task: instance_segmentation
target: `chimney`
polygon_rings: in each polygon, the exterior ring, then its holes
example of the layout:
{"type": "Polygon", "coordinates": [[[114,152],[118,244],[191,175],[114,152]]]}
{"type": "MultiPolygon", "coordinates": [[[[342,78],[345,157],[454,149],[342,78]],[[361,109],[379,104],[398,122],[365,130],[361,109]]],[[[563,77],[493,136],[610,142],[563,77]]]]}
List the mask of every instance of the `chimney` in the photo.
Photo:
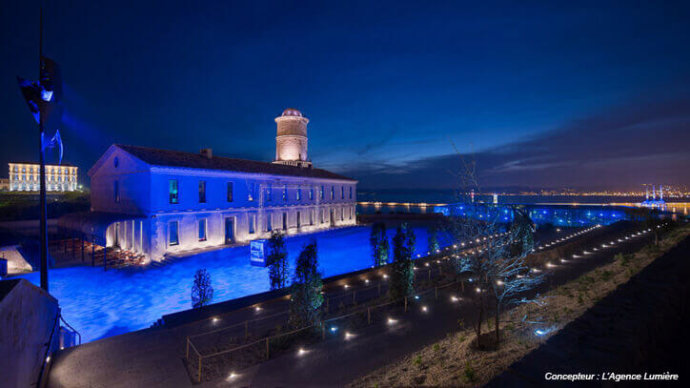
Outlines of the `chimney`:
{"type": "Polygon", "coordinates": [[[208,159],[212,159],[212,149],[210,148],[203,148],[205,149],[201,149],[200,154],[204,157],[208,159]]]}

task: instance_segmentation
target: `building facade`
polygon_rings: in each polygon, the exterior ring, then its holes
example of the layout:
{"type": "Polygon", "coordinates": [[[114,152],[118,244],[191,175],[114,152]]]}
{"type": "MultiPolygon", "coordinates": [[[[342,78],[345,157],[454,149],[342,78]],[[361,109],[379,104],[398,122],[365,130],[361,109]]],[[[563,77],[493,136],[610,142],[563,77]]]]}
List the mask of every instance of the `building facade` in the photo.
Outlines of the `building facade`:
{"type": "MultiPolygon", "coordinates": [[[[277,160],[272,163],[214,156],[210,148],[197,153],[181,152],[134,146],[112,145],[88,173],[91,178],[91,210],[99,221],[109,223],[104,228],[104,244],[143,254],[152,260],[160,260],[167,254],[219,246],[238,244],[269,237],[273,231],[278,230],[289,235],[317,231],[334,227],[355,225],[356,181],[325,170],[313,168],[306,155],[306,118],[303,145],[297,153],[281,152],[286,143],[280,141],[280,121],[276,146],[277,160]]],[[[299,117],[292,108],[285,111],[282,117],[299,117]]]]}
{"type": "MultiPolygon", "coordinates": [[[[40,187],[40,165],[37,163],[14,162],[16,163],[9,163],[9,191],[18,191],[22,192],[39,191],[40,187]]],[[[61,165],[45,165],[46,185],[47,192],[61,192],[76,191],[78,188],[78,167],[66,163],[61,165]]]]}

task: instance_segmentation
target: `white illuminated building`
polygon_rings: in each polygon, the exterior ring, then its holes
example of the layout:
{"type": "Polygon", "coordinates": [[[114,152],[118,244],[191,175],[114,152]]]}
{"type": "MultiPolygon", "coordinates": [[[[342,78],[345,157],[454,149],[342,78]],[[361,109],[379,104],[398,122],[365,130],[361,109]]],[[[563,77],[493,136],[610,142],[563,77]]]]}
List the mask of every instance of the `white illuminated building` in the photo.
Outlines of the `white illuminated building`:
{"type": "MultiPolygon", "coordinates": [[[[22,192],[39,191],[40,187],[40,166],[38,163],[26,162],[13,162],[9,164],[9,191],[18,191],[22,192]]],[[[74,191],[78,189],[78,167],[67,164],[60,165],[45,165],[46,189],[49,192],[61,192],[74,191]]]]}
{"type": "Polygon", "coordinates": [[[209,148],[196,153],[165,150],[136,146],[112,145],[88,172],[91,179],[91,213],[68,216],[61,220],[61,226],[79,231],[87,239],[103,245],[142,254],[152,260],[161,260],[167,254],[246,243],[252,240],[267,238],[275,229],[291,235],[322,230],[334,227],[355,225],[356,181],[325,170],[314,168],[307,158],[307,119],[294,109],[287,109],[277,118],[276,159],[273,163],[215,156],[209,148]]]}

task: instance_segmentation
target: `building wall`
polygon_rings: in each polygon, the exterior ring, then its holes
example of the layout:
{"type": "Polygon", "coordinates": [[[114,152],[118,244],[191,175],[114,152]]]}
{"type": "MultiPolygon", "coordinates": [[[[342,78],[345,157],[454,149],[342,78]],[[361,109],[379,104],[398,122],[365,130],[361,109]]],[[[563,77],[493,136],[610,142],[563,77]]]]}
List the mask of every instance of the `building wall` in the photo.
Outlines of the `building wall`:
{"type": "Polygon", "coordinates": [[[272,230],[282,230],[284,213],[287,221],[285,233],[290,234],[304,233],[338,226],[355,225],[356,182],[298,177],[283,177],[222,171],[210,171],[163,167],[152,167],[151,178],[151,240],[150,259],[159,260],[167,253],[178,253],[191,250],[225,245],[225,218],[232,219],[234,243],[245,243],[252,240],[269,237],[272,230]],[[178,189],[177,203],[170,203],[170,180],[175,180],[178,189]],[[199,240],[199,222],[202,218],[206,220],[206,240],[199,240]],[[206,188],[206,202],[199,202],[199,181],[204,181],[206,188]],[[177,243],[171,240],[171,225],[177,223],[177,243]],[[232,183],[232,201],[228,201],[228,183],[232,183]],[[250,233],[250,217],[253,218],[253,233],[250,233]],[[330,214],[332,210],[334,214],[332,221],[330,214]],[[323,185],[323,199],[320,193],[323,185]]]}
{"type": "MultiPolygon", "coordinates": [[[[40,185],[40,165],[37,163],[9,163],[9,191],[39,191],[40,185]]],[[[74,191],[78,189],[78,167],[65,165],[46,165],[46,190],[51,192],[56,191],[74,191]]]]}
{"type": "Polygon", "coordinates": [[[150,169],[147,164],[112,145],[107,152],[89,172],[91,179],[91,211],[143,215],[151,213],[150,199],[150,169]],[[115,187],[117,181],[117,190],[115,187]]]}

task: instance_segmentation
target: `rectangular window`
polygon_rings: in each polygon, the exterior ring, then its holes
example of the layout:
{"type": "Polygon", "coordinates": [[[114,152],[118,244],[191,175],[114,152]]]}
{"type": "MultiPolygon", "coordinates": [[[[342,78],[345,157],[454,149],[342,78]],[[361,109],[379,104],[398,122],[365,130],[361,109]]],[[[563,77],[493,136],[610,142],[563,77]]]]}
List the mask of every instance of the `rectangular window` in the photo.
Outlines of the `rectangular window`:
{"type": "Polygon", "coordinates": [[[287,213],[282,213],[282,228],[283,230],[287,230],[287,213]]]}
{"type": "Polygon", "coordinates": [[[249,223],[248,228],[248,233],[250,234],[254,234],[255,232],[255,228],[256,216],[253,214],[251,214],[247,217],[249,217],[248,222],[249,223]]]}
{"type": "Polygon", "coordinates": [[[170,179],[172,180],[169,180],[169,203],[172,204],[177,204],[179,203],[178,190],[178,180],[174,179],[170,179]]]}
{"type": "Polygon", "coordinates": [[[198,192],[199,196],[199,203],[206,203],[206,181],[202,181],[204,180],[200,181],[199,182],[198,192]]]}
{"type": "Polygon", "coordinates": [[[248,201],[254,201],[255,191],[256,185],[255,183],[251,183],[249,186],[248,193],[248,201]]]}
{"type": "Polygon", "coordinates": [[[345,195],[344,186],[341,186],[341,199],[345,199],[345,195]]]}
{"type": "Polygon", "coordinates": [[[297,201],[301,201],[302,191],[301,187],[298,187],[297,191],[296,198],[297,201]]]}
{"type": "Polygon", "coordinates": [[[179,245],[178,226],[178,221],[171,221],[169,224],[169,244],[170,246],[179,245]]]}
{"type": "Polygon", "coordinates": [[[265,197],[266,195],[266,201],[270,202],[272,199],[272,188],[270,183],[266,189],[265,197]]]}
{"type": "Polygon", "coordinates": [[[349,199],[353,199],[353,188],[351,185],[349,188],[349,199]]]}
{"type": "Polygon", "coordinates": [[[205,217],[204,219],[200,219],[198,223],[198,240],[201,241],[206,241],[207,239],[207,220],[205,217]]]}
{"type": "Polygon", "coordinates": [[[322,209],[320,212],[320,223],[323,224],[324,222],[324,217],[325,209],[322,209]]]}
{"type": "Polygon", "coordinates": [[[115,180],[113,183],[113,187],[114,201],[117,203],[121,202],[120,201],[119,182],[120,181],[115,180]]]}
{"type": "Polygon", "coordinates": [[[309,189],[309,200],[313,200],[314,198],[314,189],[315,188],[311,187],[309,189]]]}
{"type": "Polygon", "coordinates": [[[301,213],[298,211],[296,214],[296,220],[297,228],[300,228],[301,226],[301,213]]]}
{"type": "Polygon", "coordinates": [[[272,218],[271,214],[267,214],[266,217],[266,231],[268,232],[272,231],[272,218]]]}
{"type": "Polygon", "coordinates": [[[283,202],[286,202],[288,198],[288,188],[286,184],[283,189],[282,198],[283,202]]]}
{"type": "Polygon", "coordinates": [[[331,200],[334,200],[335,196],[335,190],[334,186],[331,186],[330,196],[331,200]]]}
{"type": "Polygon", "coordinates": [[[341,208],[340,217],[341,221],[345,220],[344,219],[344,208],[341,208]]]}
{"type": "Polygon", "coordinates": [[[233,202],[233,182],[227,182],[227,202],[233,202]]]}
{"type": "Polygon", "coordinates": [[[325,189],[323,185],[320,188],[320,199],[323,200],[324,198],[324,193],[325,189]]]}

